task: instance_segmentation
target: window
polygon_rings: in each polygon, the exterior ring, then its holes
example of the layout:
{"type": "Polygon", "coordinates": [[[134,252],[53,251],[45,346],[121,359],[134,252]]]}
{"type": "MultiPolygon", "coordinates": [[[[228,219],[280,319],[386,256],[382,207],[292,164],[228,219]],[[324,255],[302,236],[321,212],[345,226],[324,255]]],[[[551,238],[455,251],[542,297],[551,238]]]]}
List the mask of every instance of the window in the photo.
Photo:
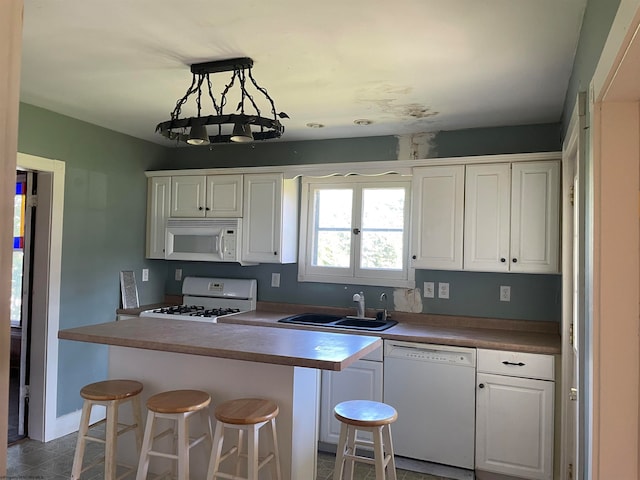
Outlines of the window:
{"type": "Polygon", "coordinates": [[[16,190],[14,206],[14,231],[13,235],[14,239],[13,246],[12,270],[10,317],[11,323],[15,325],[20,325],[21,321],[22,293],[23,268],[24,252],[24,219],[26,195],[26,184],[20,181],[16,183],[16,190]]]}
{"type": "Polygon", "coordinates": [[[395,175],[386,175],[382,177],[358,177],[352,176],[341,178],[307,179],[302,180],[302,206],[298,281],[307,281],[394,286],[413,286],[409,278],[408,255],[409,181],[395,175]]]}

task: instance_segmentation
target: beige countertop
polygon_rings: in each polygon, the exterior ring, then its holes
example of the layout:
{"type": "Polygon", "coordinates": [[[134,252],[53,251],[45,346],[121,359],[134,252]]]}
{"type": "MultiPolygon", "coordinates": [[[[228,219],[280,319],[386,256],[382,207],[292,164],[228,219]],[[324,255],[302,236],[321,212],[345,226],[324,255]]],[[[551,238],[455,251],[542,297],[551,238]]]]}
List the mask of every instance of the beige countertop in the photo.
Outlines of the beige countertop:
{"type": "Polygon", "coordinates": [[[339,371],[344,369],[361,357],[382,346],[379,336],[357,335],[297,329],[285,329],[243,324],[211,323],[148,317],[133,319],[79,327],[58,331],[58,338],[86,342],[118,346],[258,362],[339,371]]]}
{"type": "Polygon", "coordinates": [[[550,322],[492,319],[487,319],[472,317],[460,317],[392,312],[392,317],[400,323],[381,332],[371,332],[278,323],[279,319],[298,313],[320,311],[328,313],[346,314],[341,309],[326,307],[303,307],[284,304],[259,303],[257,311],[236,314],[218,318],[219,323],[230,324],[277,327],[292,330],[317,331],[379,336],[384,339],[458,346],[548,354],[561,354],[561,342],[557,323],[550,322]]]}

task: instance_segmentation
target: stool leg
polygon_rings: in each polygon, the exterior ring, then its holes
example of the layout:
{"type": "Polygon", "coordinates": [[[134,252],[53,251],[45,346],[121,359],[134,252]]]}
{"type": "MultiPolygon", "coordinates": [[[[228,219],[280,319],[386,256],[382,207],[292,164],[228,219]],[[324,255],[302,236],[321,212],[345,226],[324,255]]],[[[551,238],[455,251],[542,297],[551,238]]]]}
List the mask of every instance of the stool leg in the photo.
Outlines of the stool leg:
{"type": "MultiPolygon", "coordinates": [[[[355,440],[357,432],[357,427],[349,425],[347,427],[347,445],[346,452],[352,455],[356,455],[356,451],[355,440]]],[[[355,467],[355,460],[349,457],[345,459],[345,472],[347,480],[353,480],[353,478],[355,467]]]]}
{"type": "Polygon", "coordinates": [[[85,447],[85,437],[88,430],[92,406],[92,402],[86,399],[83,404],[79,429],[77,438],[76,447],[72,469],[71,480],[79,480],[82,469],[83,459],[85,447]]]}
{"type": "Polygon", "coordinates": [[[347,425],[341,422],[339,440],[336,453],[336,457],[334,469],[334,473],[333,480],[342,480],[343,478],[344,464],[345,460],[344,458],[345,450],[347,447],[347,425]]]}
{"type": "Polygon", "coordinates": [[[116,458],[115,453],[117,441],[118,419],[118,401],[109,401],[106,406],[106,425],[105,448],[105,480],[114,480],[116,477],[116,458]]]}
{"type": "Polygon", "coordinates": [[[241,457],[243,455],[244,443],[244,428],[240,426],[237,429],[238,435],[236,451],[235,476],[240,477],[241,457]]]}
{"type": "Polygon", "coordinates": [[[379,426],[372,430],[373,437],[374,451],[374,459],[376,476],[375,477],[376,480],[385,480],[385,456],[382,437],[382,433],[383,427],[379,426]]]}
{"type": "Polygon", "coordinates": [[[257,426],[253,424],[252,428],[248,428],[248,452],[247,450],[248,458],[248,480],[258,480],[258,458],[259,438],[257,426]]]}
{"type": "Polygon", "coordinates": [[[177,448],[177,453],[178,459],[177,458],[178,480],[189,480],[189,430],[188,421],[184,413],[177,418],[178,443],[177,448]]]}
{"type": "Polygon", "coordinates": [[[389,474],[389,480],[397,480],[396,468],[395,463],[394,452],[391,433],[389,424],[384,427],[382,432],[384,441],[385,449],[388,453],[391,456],[387,465],[387,470],[389,474]]]}
{"type": "Polygon", "coordinates": [[[280,464],[278,443],[276,427],[275,418],[272,418],[270,422],[271,431],[272,435],[272,449],[274,456],[274,467],[272,470],[273,479],[281,480],[281,469],[280,464]]]}
{"type": "Polygon", "coordinates": [[[148,452],[151,450],[153,439],[153,435],[155,416],[153,412],[149,411],[147,415],[147,420],[145,429],[144,438],[141,450],[136,478],[136,480],[146,480],[150,460],[148,452]]]}
{"type": "Polygon", "coordinates": [[[140,395],[134,395],[131,400],[131,409],[132,407],[133,420],[136,425],[135,431],[137,452],[139,458],[141,451],[142,447],[143,435],[143,425],[142,421],[141,410],[140,395]]]}
{"type": "Polygon", "coordinates": [[[219,467],[222,452],[222,448],[224,437],[224,426],[219,420],[216,424],[215,431],[212,443],[212,447],[207,475],[207,480],[214,480],[217,475],[219,467]]]}

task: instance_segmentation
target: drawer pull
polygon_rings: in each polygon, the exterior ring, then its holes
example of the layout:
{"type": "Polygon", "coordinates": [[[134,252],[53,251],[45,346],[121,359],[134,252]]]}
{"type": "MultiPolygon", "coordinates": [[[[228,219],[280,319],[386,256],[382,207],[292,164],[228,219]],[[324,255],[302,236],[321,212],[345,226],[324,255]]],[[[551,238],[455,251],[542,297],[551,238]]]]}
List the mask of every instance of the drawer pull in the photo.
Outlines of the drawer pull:
{"type": "Polygon", "coordinates": [[[525,363],[521,362],[516,363],[507,361],[505,361],[501,362],[505,365],[518,366],[525,366],[525,363]]]}

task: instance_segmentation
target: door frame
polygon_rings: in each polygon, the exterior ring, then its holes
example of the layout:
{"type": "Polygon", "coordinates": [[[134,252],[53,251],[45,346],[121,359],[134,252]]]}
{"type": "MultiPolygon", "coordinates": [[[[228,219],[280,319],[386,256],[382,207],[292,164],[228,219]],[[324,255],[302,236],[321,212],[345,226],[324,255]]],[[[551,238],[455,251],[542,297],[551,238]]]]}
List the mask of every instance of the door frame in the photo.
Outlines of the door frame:
{"type": "Polygon", "coordinates": [[[587,317],[587,355],[590,360],[587,399],[590,417],[584,423],[588,433],[585,477],[595,480],[613,478],[638,478],[640,454],[640,415],[639,408],[640,372],[640,343],[638,339],[638,328],[640,288],[640,217],[639,213],[640,165],[640,85],[636,82],[640,72],[640,0],[621,0],[618,10],[590,85],[590,115],[591,139],[588,161],[590,186],[587,221],[592,223],[586,272],[587,317]]]}
{"type": "Polygon", "coordinates": [[[34,269],[32,311],[31,355],[30,363],[29,438],[45,442],[61,436],[62,430],[57,421],[58,362],[58,342],[57,335],[59,328],[64,192],[65,170],[65,162],[26,154],[17,153],[17,168],[36,171],[39,175],[38,209],[46,214],[39,217],[38,232],[34,239],[34,258],[32,264],[34,269]]]}
{"type": "Polygon", "coordinates": [[[571,388],[576,387],[582,392],[580,384],[581,363],[574,346],[579,348],[583,319],[583,311],[584,257],[584,159],[586,139],[586,93],[582,92],[578,94],[563,146],[562,163],[562,311],[561,337],[562,341],[561,374],[560,388],[556,390],[556,397],[560,410],[560,446],[559,479],[581,478],[582,467],[584,460],[584,442],[579,439],[584,433],[576,415],[583,415],[584,404],[571,396],[571,388]],[[578,244],[574,243],[576,235],[578,244]],[[574,297],[576,289],[578,294],[574,297]],[[571,470],[573,477],[569,476],[571,470]]]}

